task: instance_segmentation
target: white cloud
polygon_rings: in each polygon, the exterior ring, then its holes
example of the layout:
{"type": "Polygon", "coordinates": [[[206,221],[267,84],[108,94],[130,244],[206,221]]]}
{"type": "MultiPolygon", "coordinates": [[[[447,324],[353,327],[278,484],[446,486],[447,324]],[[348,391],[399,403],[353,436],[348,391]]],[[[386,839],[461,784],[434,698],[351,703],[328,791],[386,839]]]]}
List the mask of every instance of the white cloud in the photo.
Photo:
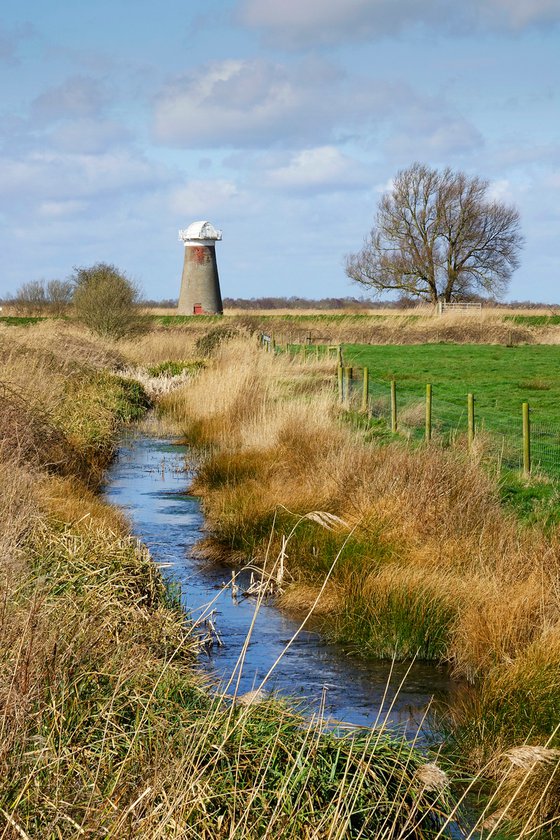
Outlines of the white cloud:
{"type": "Polygon", "coordinates": [[[285,47],[294,48],[351,41],[364,41],[386,36],[394,36],[411,29],[426,28],[459,33],[477,29],[515,31],[535,25],[548,25],[560,22],[560,5],[557,0],[472,0],[468,3],[457,3],[452,0],[285,0],[273,3],[268,0],[241,0],[237,15],[245,25],[263,31],[270,40],[285,47]]]}
{"type": "Polygon", "coordinates": [[[49,152],[29,154],[19,160],[8,157],[0,158],[0,196],[9,201],[12,207],[34,201],[39,197],[39,202],[59,202],[118,193],[126,189],[130,193],[159,185],[170,179],[170,173],[162,167],[153,164],[146,159],[123,151],[96,155],[81,154],[68,155],[49,152]]]}
{"type": "Polygon", "coordinates": [[[548,24],[557,24],[560,20],[560,5],[557,0],[491,0],[485,4],[483,0],[479,0],[478,4],[480,8],[481,17],[485,17],[497,28],[516,30],[524,29],[533,25],[544,26],[548,24]]]}
{"type": "Polygon", "coordinates": [[[204,147],[257,146],[290,136],[301,138],[309,135],[332,121],[326,114],[324,87],[335,83],[336,72],[327,64],[310,62],[290,67],[261,60],[229,60],[209,64],[167,86],[156,99],[154,114],[154,132],[157,141],[170,145],[189,147],[204,147]]]}
{"type": "Polygon", "coordinates": [[[380,133],[392,121],[415,137],[439,130],[442,137],[434,137],[434,148],[444,151],[456,144],[462,148],[471,147],[478,142],[478,135],[466,120],[459,118],[445,101],[417,93],[402,81],[355,78],[346,78],[331,65],[321,61],[284,65],[261,60],[245,61],[238,60],[213,63],[168,85],[156,100],[154,110],[154,135],[160,143],[181,148],[220,148],[327,147],[352,139],[369,146],[378,141],[380,133]]]}
{"type": "Polygon", "coordinates": [[[512,185],[506,177],[492,182],[489,185],[487,193],[487,198],[491,201],[498,201],[510,204],[514,202],[514,198],[512,185]]]}
{"type": "Polygon", "coordinates": [[[83,213],[88,207],[88,203],[84,201],[66,200],[61,201],[44,201],[39,205],[38,210],[39,215],[47,219],[55,219],[67,217],[74,217],[83,213]]]}
{"type": "Polygon", "coordinates": [[[264,175],[264,185],[288,191],[303,191],[307,193],[346,190],[369,186],[366,167],[343,153],[333,146],[321,146],[300,151],[294,154],[282,165],[270,168],[264,175]]]}
{"type": "Polygon", "coordinates": [[[232,203],[239,201],[242,197],[236,185],[231,181],[223,179],[196,180],[196,178],[173,190],[170,195],[169,203],[172,211],[187,220],[191,221],[197,217],[209,217],[219,214],[223,214],[232,203]]]}
{"type": "Polygon", "coordinates": [[[450,106],[435,97],[423,96],[407,103],[407,107],[398,110],[390,126],[385,146],[387,157],[400,160],[415,159],[424,159],[434,163],[448,163],[450,157],[478,150],[484,145],[483,137],[476,127],[450,106]]]}

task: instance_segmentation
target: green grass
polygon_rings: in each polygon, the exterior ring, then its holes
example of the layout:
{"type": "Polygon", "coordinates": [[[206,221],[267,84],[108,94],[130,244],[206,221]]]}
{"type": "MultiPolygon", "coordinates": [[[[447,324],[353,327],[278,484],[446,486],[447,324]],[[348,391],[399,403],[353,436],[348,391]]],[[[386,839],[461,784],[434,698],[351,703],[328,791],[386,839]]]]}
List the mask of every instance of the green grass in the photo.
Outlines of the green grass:
{"type": "Polygon", "coordinates": [[[195,323],[198,324],[202,323],[206,324],[221,323],[224,316],[216,315],[199,315],[195,316],[189,315],[151,315],[145,317],[155,325],[168,327],[169,326],[178,326],[195,323]]]}
{"type": "Polygon", "coordinates": [[[560,324],[560,315],[512,315],[510,316],[505,316],[504,320],[513,322],[513,323],[524,326],[552,326],[560,324]]]}
{"type": "Polygon", "coordinates": [[[28,326],[33,325],[41,321],[47,320],[47,317],[32,317],[28,316],[24,317],[14,316],[2,316],[0,319],[0,324],[4,324],[8,326],[28,326]]]}
{"type": "Polygon", "coordinates": [[[155,365],[151,366],[146,369],[148,374],[153,377],[157,377],[163,375],[172,377],[181,375],[186,370],[193,373],[204,367],[204,362],[201,360],[188,361],[174,360],[168,360],[155,365]]]}
{"type": "MultiPolygon", "coordinates": [[[[560,350],[555,345],[533,345],[509,347],[490,345],[428,344],[394,346],[344,345],[344,364],[359,368],[368,366],[370,378],[370,396],[374,416],[387,416],[389,411],[389,381],[394,378],[397,383],[398,402],[402,429],[408,427],[413,436],[422,437],[424,425],[422,406],[425,399],[425,387],[428,382],[433,386],[433,426],[435,433],[465,434],[467,418],[467,393],[474,393],[477,431],[490,432],[500,452],[503,464],[513,468],[520,467],[522,426],[521,407],[523,402],[529,402],[531,411],[533,463],[548,472],[560,475],[560,350]]],[[[361,379],[353,384],[357,393],[361,388],[361,379]]]]}

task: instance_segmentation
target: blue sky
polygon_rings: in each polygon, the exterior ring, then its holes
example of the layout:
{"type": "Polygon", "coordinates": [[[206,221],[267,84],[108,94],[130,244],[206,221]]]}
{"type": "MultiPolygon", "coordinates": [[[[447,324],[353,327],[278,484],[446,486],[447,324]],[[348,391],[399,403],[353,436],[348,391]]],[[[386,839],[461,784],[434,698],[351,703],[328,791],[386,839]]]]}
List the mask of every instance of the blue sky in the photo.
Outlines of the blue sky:
{"type": "Polygon", "coordinates": [[[184,251],[176,232],[196,219],[208,219],[224,232],[217,254],[224,296],[297,295],[312,297],[363,294],[344,275],[344,254],[358,250],[372,223],[377,201],[397,171],[417,160],[435,167],[449,166],[489,179],[491,194],[519,207],[526,244],[507,297],[560,303],[560,0],[249,0],[208,0],[203,4],[185,1],[75,0],[6,2],[0,20],[0,246],[1,252],[0,297],[14,292],[26,280],[67,276],[74,266],[108,260],[133,276],[149,298],[177,297],[184,251]]]}

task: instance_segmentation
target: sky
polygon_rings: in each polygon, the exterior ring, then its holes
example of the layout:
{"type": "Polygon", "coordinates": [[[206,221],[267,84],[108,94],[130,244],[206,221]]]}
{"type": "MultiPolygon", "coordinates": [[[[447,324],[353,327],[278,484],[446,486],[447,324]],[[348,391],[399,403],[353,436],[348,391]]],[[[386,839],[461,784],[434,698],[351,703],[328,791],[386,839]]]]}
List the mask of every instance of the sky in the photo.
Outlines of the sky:
{"type": "Polygon", "coordinates": [[[184,252],[177,231],[196,220],[208,220],[224,232],[216,248],[224,297],[299,296],[311,298],[369,294],[345,276],[344,255],[359,250],[373,223],[377,203],[398,170],[418,161],[437,168],[448,166],[489,180],[489,194],[519,208],[526,243],[506,298],[560,303],[560,0],[287,0],[162,0],[51,0],[3,1],[0,25],[0,297],[11,295],[25,281],[68,277],[74,267],[109,261],[135,279],[149,299],[178,297],[184,252]]]}

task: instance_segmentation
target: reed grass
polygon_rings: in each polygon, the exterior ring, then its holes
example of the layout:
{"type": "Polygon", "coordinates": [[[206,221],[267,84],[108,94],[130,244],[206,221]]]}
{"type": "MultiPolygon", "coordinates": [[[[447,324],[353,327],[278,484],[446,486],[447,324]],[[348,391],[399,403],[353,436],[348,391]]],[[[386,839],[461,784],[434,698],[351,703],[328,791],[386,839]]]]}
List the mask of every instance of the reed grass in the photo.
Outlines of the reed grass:
{"type": "MultiPolygon", "coordinates": [[[[229,562],[262,559],[270,549],[280,551],[287,534],[286,569],[292,580],[280,602],[303,609],[315,597],[331,560],[347,541],[328,587],[328,608],[320,612],[322,631],[366,655],[405,658],[416,655],[450,664],[455,676],[471,686],[454,708],[452,740],[459,746],[463,763],[479,772],[506,750],[525,742],[535,746],[557,742],[560,654],[552,639],[560,623],[560,557],[557,531],[523,526],[501,506],[498,483],[482,469],[478,450],[469,455],[431,445],[411,451],[397,441],[375,447],[359,429],[342,424],[333,391],[315,385],[329,365],[325,359],[305,362],[262,352],[243,340],[224,347],[219,358],[188,386],[164,398],[161,406],[182,424],[187,442],[203,446],[205,453],[192,489],[200,494],[212,536],[210,551],[229,562]],[[308,510],[322,510],[345,521],[352,533],[329,531],[307,522],[294,528],[308,510]]],[[[519,795],[520,810],[536,794],[530,778],[519,795]]]]}
{"type": "MultiPolygon", "coordinates": [[[[120,363],[87,335],[62,327],[61,350],[51,329],[42,328],[37,344],[4,340],[0,376],[15,393],[0,453],[0,551],[0,838],[132,837],[137,838],[320,838],[435,838],[443,829],[453,806],[444,773],[436,783],[419,750],[381,727],[368,731],[335,734],[322,719],[305,719],[284,702],[268,696],[240,704],[215,692],[194,668],[200,641],[146,550],[128,532],[122,516],[103,503],[93,491],[114,446],[119,424],[138,415],[145,404],[141,389],[115,376],[114,367],[120,363]],[[60,447],[60,458],[52,458],[54,442],[60,447]],[[22,433],[9,437],[15,423],[22,433]]],[[[241,439],[259,440],[259,419],[276,389],[263,389],[257,409],[234,400],[221,403],[250,424],[241,439]]]]}

